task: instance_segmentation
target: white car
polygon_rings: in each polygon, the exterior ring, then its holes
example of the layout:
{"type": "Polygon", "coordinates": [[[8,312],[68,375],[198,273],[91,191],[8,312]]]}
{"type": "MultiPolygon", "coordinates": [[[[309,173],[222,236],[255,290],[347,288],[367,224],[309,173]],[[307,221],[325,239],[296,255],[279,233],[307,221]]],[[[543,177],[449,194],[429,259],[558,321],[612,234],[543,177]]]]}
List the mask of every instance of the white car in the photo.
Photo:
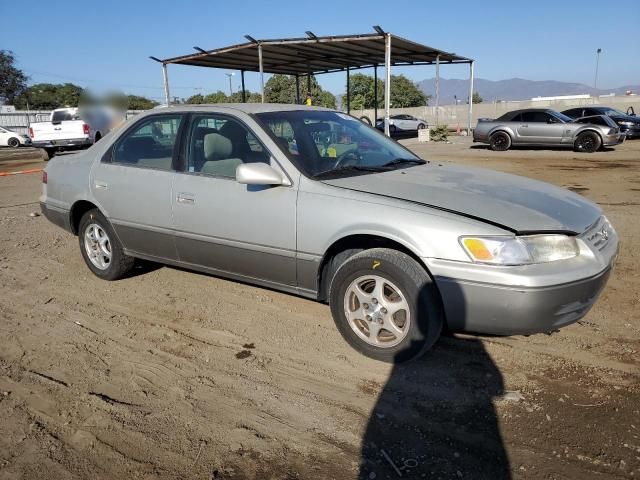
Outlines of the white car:
{"type": "MultiPolygon", "coordinates": [[[[426,120],[406,114],[398,114],[390,116],[390,133],[392,134],[402,132],[416,131],[422,129],[427,128],[428,124],[426,120]]],[[[384,131],[384,119],[379,119],[376,123],[376,127],[380,130],[384,131]]]]}
{"type": "Polygon", "coordinates": [[[20,134],[4,128],[0,127],[0,146],[7,146],[11,147],[16,148],[20,146],[28,145],[31,143],[31,139],[26,135],[20,134]]]}

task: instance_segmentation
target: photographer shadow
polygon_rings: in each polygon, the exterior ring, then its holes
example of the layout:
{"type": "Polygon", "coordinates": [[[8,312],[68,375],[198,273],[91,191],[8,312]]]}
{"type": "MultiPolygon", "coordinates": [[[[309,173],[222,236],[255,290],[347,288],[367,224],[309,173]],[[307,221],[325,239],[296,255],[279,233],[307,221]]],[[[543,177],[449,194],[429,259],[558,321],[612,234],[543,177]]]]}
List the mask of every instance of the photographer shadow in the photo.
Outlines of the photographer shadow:
{"type": "Polygon", "coordinates": [[[417,361],[395,365],[372,410],[362,441],[359,479],[435,478],[450,479],[465,478],[502,480],[511,478],[510,466],[501,435],[496,411],[492,402],[505,393],[502,375],[478,338],[457,338],[450,335],[441,337],[431,351],[417,361]]]}

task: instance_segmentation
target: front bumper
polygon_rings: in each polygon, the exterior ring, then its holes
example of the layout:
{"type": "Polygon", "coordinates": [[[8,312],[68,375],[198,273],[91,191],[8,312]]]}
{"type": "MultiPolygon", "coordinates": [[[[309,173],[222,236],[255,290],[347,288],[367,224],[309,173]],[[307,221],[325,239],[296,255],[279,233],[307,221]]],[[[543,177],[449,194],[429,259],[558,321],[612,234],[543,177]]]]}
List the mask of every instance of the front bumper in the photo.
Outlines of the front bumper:
{"type": "Polygon", "coordinates": [[[567,284],[543,288],[515,288],[443,278],[435,279],[443,299],[448,326],[452,331],[465,331],[501,335],[528,334],[551,331],[572,323],[584,317],[594,304],[609,278],[611,267],[593,277],[567,284]]]}
{"type": "Polygon", "coordinates": [[[603,146],[614,146],[623,143],[627,137],[626,133],[621,132],[617,134],[603,136],[603,146]]]}
{"type": "Polygon", "coordinates": [[[626,134],[626,138],[631,139],[640,138],[640,125],[636,126],[630,127],[620,127],[622,133],[626,134]]]}
{"type": "Polygon", "coordinates": [[[91,140],[88,138],[81,138],[77,139],[50,140],[46,141],[32,141],[31,146],[37,148],[78,148],[91,145],[91,140]]]}
{"type": "Polygon", "coordinates": [[[602,237],[603,222],[602,217],[583,234],[577,237],[580,250],[579,255],[570,260],[525,266],[507,267],[492,266],[436,259],[424,259],[440,292],[449,330],[501,335],[528,334],[551,331],[574,322],[585,316],[594,304],[605,286],[617,259],[619,244],[615,230],[608,231],[606,237],[602,237]]]}

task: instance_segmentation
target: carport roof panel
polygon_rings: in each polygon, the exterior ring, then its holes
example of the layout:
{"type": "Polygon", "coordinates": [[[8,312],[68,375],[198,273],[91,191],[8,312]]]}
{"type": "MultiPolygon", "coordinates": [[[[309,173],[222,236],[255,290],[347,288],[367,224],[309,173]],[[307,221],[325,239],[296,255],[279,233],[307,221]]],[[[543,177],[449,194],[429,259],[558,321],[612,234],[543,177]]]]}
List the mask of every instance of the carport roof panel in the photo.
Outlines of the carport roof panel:
{"type": "MultiPolygon", "coordinates": [[[[160,60],[165,64],[176,64],[246,71],[259,71],[258,46],[262,44],[263,69],[265,73],[297,74],[322,73],[345,70],[347,68],[361,68],[385,64],[385,35],[376,33],[357,35],[317,37],[311,38],[265,39],[177,57],[160,60]]],[[[417,65],[434,64],[439,54],[441,63],[470,63],[471,59],[423,45],[391,34],[391,55],[392,65],[417,65]]]]}

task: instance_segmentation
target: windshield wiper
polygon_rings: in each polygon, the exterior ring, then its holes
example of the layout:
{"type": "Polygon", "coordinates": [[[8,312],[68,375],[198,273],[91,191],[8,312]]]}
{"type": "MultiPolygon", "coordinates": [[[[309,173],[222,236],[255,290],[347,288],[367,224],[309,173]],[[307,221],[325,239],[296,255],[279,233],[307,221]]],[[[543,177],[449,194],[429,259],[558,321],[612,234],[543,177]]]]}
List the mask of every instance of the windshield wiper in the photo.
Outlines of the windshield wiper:
{"type": "Polygon", "coordinates": [[[322,171],[313,175],[316,178],[330,174],[346,172],[354,171],[359,172],[383,172],[389,170],[383,166],[375,166],[377,167],[369,166],[350,165],[346,165],[335,168],[322,171]]]}
{"type": "Polygon", "coordinates": [[[396,159],[389,161],[381,166],[386,168],[396,166],[396,165],[407,164],[422,165],[427,163],[427,161],[421,159],[401,158],[396,158],[396,159]]]}

